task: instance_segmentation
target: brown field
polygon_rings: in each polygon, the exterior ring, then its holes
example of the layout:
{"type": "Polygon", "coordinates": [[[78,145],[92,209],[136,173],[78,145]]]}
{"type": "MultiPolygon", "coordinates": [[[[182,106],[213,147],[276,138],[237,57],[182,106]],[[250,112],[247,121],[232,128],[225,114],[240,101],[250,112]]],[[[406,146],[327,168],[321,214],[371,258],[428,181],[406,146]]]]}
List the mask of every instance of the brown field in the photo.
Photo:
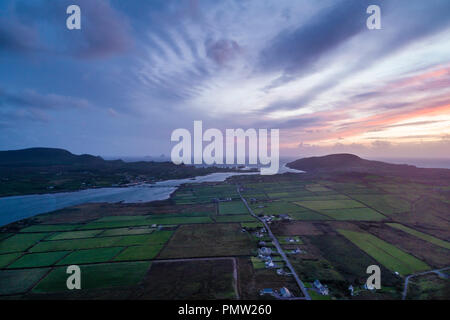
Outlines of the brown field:
{"type": "Polygon", "coordinates": [[[197,257],[232,256],[252,255],[255,248],[255,241],[246,233],[241,232],[241,228],[239,223],[227,223],[225,224],[214,224],[184,225],[180,226],[161,252],[157,258],[160,259],[174,258],[197,257]]]}
{"type": "Polygon", "coordinates": [[[285,236],[292,235],[320,235],[325,234],[334,233],[334,230],[325,223],[319,222],[297,221],[292,221],[288,222],[280,222],[272,224],[271,228],[274,234],[279,235],[287,235],[285,236]]]}
{"type": "Polygon", "coordinates": [[[142,282],[139,289],[134,294],[134,299],[169,300],[175,300],[186,299],[190,300],[229,299],[234,299],[236,295],[233,276],[233,263],[231,259],[222,260],[199,260],[185,261],[163,262],[154,262],[147,275],[142,282]]]}

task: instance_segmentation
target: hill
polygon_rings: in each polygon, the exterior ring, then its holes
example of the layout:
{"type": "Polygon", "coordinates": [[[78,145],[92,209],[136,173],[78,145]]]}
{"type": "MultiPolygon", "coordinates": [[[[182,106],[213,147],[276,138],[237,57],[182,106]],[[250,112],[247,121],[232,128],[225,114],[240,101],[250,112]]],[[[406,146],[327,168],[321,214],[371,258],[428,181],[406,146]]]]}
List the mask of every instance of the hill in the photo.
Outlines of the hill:
{"type": "Polygon", "coordinates": [[[289,168],[305,171],[309,173],[327,173],[346,172],[367,173],[383,175],[425,178],[450,179],[450,169],[419,168],[413,165],[401,164],[394,164],[378,161],[366,160],[352,154],[334,154],[320,157],[310,157],[296,160],[287,164],[289,168]]]}
{"type": "Polygon", "coordinates": [[[69,165],[80,164],[84,165],[99,164],[106,162],[102,158],[86,154],[80,155],[75,155],[66,150],[54,148],[30,148],[26,149],[5,151],[0,151],[0,166],[40,166],[63,165],[69,165]]]}
{"type": "Polygon", "coordinates": [[[212,167],[202,168],[185,165],[176,165],[171,162],[157,162],[151,161],[125,162],[121,160],[105,160],[100,157],[86,154],[76,155],[66,150],[50,148],[32,148],[19,150],[0,151],[0,196],[6,196],[79,190],[87,188],[118,186],[133,183],[152,182],[163,180],[189,178],[217,172],[233,171],[233,169],[212,167]]]}

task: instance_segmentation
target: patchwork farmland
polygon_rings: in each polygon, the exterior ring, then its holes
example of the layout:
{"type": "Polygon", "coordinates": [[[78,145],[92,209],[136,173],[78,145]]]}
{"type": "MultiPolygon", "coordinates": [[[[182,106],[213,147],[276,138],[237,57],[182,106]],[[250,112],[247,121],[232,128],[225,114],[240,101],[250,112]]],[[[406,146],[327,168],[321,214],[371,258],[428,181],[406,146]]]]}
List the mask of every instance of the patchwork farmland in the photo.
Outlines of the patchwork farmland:
{"type": "MultiPolygon", "coordinates": [[[[435,207],[425,219],[417,212],[420,198],[400,193],[392,185],[405,183],[397,180],[387,181],[371,176],[355,179],[348,177],[343,181],[316,179],[298,173],[272,176],[235,176],[222,183],[187,184],[179,188],[169,200],[144,204],[91,204],[78,206],[20,221],[2,228],[0,235],[0,297],[43,298],[48,297],[71,298],[172,299],[293,299],[305,299],[304,290],[311,299],[400,299],[406,276],[450,266],[450,244],[447,230],[436,222],[442,219],[441,208],[435,207]],[[382,273],[382,289],[373,291],[364,287],[368,265],[379,265],[382,273]],[[66,290],[66,267],[77,264],[82,271],[82,290],[66,290]],[[301,279],[305,289],[300,288],[292,271],[301,279]],[[289,297],[281,297],[281,287],[289,291],[289,297]],[[272,231],[274,239],[267,233],[266,226],[272,231]]],[[[437,291],[427,295],[447,297],[448,280],[432,278],[437,291]]],[[[426,283],[418,277],[407,297],[424,297],[417,290],[426,283]]],[[[424,188],[432,198],[436,189],[424,188]]]]}

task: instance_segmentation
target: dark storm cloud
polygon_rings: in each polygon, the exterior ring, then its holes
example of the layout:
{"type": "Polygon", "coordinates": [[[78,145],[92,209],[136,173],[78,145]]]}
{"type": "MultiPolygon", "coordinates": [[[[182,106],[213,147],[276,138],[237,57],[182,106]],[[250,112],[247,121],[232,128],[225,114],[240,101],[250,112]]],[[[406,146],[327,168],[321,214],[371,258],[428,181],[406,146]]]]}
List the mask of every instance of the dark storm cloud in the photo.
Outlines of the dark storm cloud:
{"type": "Polygon", "coordinates": [[[264,71],[277,70],[282,70],[287,76],[301,72],[305,72],[311,68],[313,63],[323,55],[366,28],[366,11],[369,1],[353,0],[347,0],[338,2],[313,17],[306,23],[294,30],[285,30],[278,34],[264,50],[260,53],[260,63],[259,68],[264,71]]]}
{"type": "Polygon", "coordinates": [[[53,54],[62,54],[70,57],[85,58],[101,58],[116,54],[125,52],[132,47],[133,41],[126,17],[117,12],[107,0],[63,0],[57,1],[44,0],[40,1],[19,1],[8,9],[8,15],[0,17],[0,49],[25,53],[27,51],[35,53],[37,49],[53,54]],[[67,30],[66,25],[66,8],[72,4],[78,5],[82,8],[81,15],[81,30],[67,30]]]}

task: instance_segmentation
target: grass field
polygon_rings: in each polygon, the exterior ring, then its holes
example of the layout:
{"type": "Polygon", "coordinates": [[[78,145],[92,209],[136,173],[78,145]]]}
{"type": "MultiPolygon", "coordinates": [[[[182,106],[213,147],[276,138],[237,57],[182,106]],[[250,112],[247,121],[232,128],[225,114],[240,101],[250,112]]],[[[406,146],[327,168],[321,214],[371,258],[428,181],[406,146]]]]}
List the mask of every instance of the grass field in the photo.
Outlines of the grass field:
{"type": "Polygon", "coordinates": [[[34,253],[30,254],[26,254],[8,266],[8,268],[17,268],[38,267],[42,267],[51,266],[63,257],[69,253],[68,251],[58,251],[56,252],[34,253]]]}
{"type": "Polygon", "coordinates": [[[106,262],[110,261],[114,257],[124,248],[122,247],[112,247],[108,248],[102,248],[82,250],[78,250],[71,253],[67,256],[57,263],[57,265],[67,265],[78,264],[76,265],[82,264],[95,263],[106,262]]]}
{"type": "Polygon", "coordinates": [[[13,261],[18,258],[23,254],[21,253],[12,253],[8,254],[4,254],[0,255],[0,268],[6,267],[7,265],[13,261]]]}
{"type": "Polygon", "coordinates": [[[252,265],[254,269],[264,269],[265,267],[265,263],[258,258],[256,257],[251,257],[251,259],[252,265]]]}
{"type": "Polygon", "coordinates": [[[394,195],[377,195],[373,194],[369,195],[361,194],[352,194],[352,197],[364,203],[368,206],[384,214],[389,215],[402,212],[406,212],[410,210],[411,205],[408,201],[403,199],[398,196],[394,195]]]}
{"type": "Polygon", "coordinates": [[[89,230],[85,231],[78,231],[62,232],[51,236],[46,240],[59,240],[74,239],[85,238],[89,238],[93,237],[102,232],[102,230],[89,230]]]}
{"type": "Polygon", "coordinates": [[[421,239],[429,242],[441,247],[448,249],[450,249],[450,243],[448,242],[432,236],[418,231],[400,224],[396,223],[386,223],[391,227],[401,230],[412,235],[421,239]]]}
{"type": "Polygon", "coordinates": [[[403,275],[407,275],[421,271],[430,270],[429,266],[420,260],[402,251],[396,247],[374,236],[367,233],[338,229],[339,232],[376,260],[392,271],[396,271],[403,275]]]}
{"type": "Polygon", "coordinates": [[[128,215],[126,216],[107,216],[96,220],[95,222],[107,222],[126,221],[132,221],[145,220],[149,218],[151,216],[147,215],[128,215]]]}
{"type": "Polygon", "coordinates": [[[285,201],[281,201],[265,202],[259,203],[256,205],[252,205],[252,208],[255,213],[258,214],[274,215],[301,212],[307,211],[307,209],[301,207],[293,203],[285,201]],[[263,208],[259,208],[259,206],[263,206],[263,208]]]}
{"type": "Polygon", "coordinates": [[[11,233],[0,233],[0,240],[2,240],[12,235],[11,233]]]}
{"type": "Polygon", "coordinates": [[[74,230],[80,227],[80,225],[76,224],[56,224],[52,225],[42,224],[36,224],[38,225],[34,225],[21,229],[20,232],[44,232],[65,231],[69,231],[74,230]]]}
{"type": "Polygon", "coordinates": [[[123,237],[106,237],[104,238],[94,238],[80,239],[60,240],[44,241],[40,242],[34,246],[28,251],[32,252],[38,252],[59,251],[97,248],[106,247],[118,246],[118,244],[123,237]]]}
{"type": "Polygon", "coordinates": [[[314,185],[308,185],[306,186],[306,190],[313,192],[327,192],[331,190],[321,185],[317,184],[312,184],[314,185]]]}
{"type": "Polygon", "coordinates": [[[336,209],[343,209],[358,208],[365,207],[363,204],[354,200],[322,200],[318,201],[298,201],[294,203],[312,210],[316,210],[321,211],[319,210],[336,209]]]}
{"type": "Polygon", "coordinates": [[[99,221],[101,222],[94,221],[86,224],[80,227],[79,230],[105,229],[112,228],[134,227],[139,226],[148,226],[152,224],[151,222],[150,222],[146,219],[136,219],[134,220],[112,221],[99,221]]]}
{"type": "MultiPolygon", "coordinates": [[[[305,236],[315,247],[319,249],[321,253],[336,269],[348,282],[352,283],[356,280],[359,280],[362,284],[367,278],[366,268],[370,265],[375,265],[379,263],[363,251],[357,246],[343,236],[335,235],[323,235],[319,236],[305,236]]],[[[398,279],[382,265],[381,266],[382,277],[384,285],[393,285],[398,279]]]]}
{"type": "Polygon", "coordinates": [[[144,227],[124,228],[122,228],[108,229],[104,231],[99,235],[100,237],[109,236],[131,235],[132,235],[153,233],[152,232],[155,230],[150,227],[146,226],[144,227]]]}
{"type": "Polygon", "coordinates": [[[262,222],[243,222],[242,224],[241,222],[241,227],[246,228],[252,229],[257,228],[262,228],[264,226],[262,222]]]}
{"type": "Polygon", "coordinates": [[[17,252],[23,251],[27,249],[40,240],[43,239],[49,235],[49,233],[31,233],[29,234],[16,234],[4,240],[0,241],[0,253],[4,253],[17,252]]]}
{"type": "Polygon", "coordinates": [[[224,215],[237,215],[248,214],[248,211],[242,201],[231,201],[229,202],[220,202],[219,205],[219,214],[224,215]]]}
{"type": "Polygon", "coordinates": [[[116,257],[115,256],[114,261],[124,261],[139,260],[143,260],[154,259],[160,251],[163,246],[162,244],[157,244],[159,245],[143,246],[135,246],[129,247],[122,252],[116,257]]]}
{"type": "Polygon", "coordinates": [[[236,222],[249,222],[258,221],[254,217],[248,214],[244,214],[246,215],[239,215],[219,216],[215,216],[214,219],[215,219],[217,223],[236,222]]]}
{"type": "Polygon", "coordinates": [[[67,250],[90,249],[106,247],[115,247],[150,244],[164,244],[169,239],[173,232],[171,231],[158,231],[150,234],[134,235],[127,236],[105,237],[81,239],[60,240],[42,241],[30,249],[31,252],[37,252],[58,251],[67,250]]]}
{"type": "MultiPolygon", "coordinates": [[[[0,295],[11,295],[25,293],[35,285],[49,270],[49,268],[35,268],[33,269],[11,270],[0,270],[0,295]]],[[[65,279],[64,284],[65,286],[65,279]]]]}
{"type": "Polygon", "coordinates": [[[351,220],[372,221],[380,221],[385,219],[386,217],[375,211],[371,209],[366,207],[360,208],[338,209],[332,209],[320,210],[320,213],[337,220],[351,220]]]}
{"type": "Polygon", "coordinates": [[[330,218],[328,217],[313,211],[311,211],[308,210],[303,212],[289,213],[289,216],[294,220],[326,220],[330,218]]]}
{"type": "Polygon", "coordinates": [[[318,293],[313,289],[309,290],[308,291],[308,292],[312,300],[329,300],[332,298],[328,295],[322,295],[318,293]]]}
{"type": "MultiPolygon", "coordinates": [[[[82,290],[91,289],[104,288],[123,287],[137,285],[139,281],[143,278],[150,266],[150,262],[131,262],[127,263],[120,263],[100,264],[79,266],[82,274],[81,281],[81,286],[82,290]]],[[[33,292],[38,293],[56,292],[67,291],[66,282],[67,278],[66,267],[55,267],[33,290],[33,292]]]]}

